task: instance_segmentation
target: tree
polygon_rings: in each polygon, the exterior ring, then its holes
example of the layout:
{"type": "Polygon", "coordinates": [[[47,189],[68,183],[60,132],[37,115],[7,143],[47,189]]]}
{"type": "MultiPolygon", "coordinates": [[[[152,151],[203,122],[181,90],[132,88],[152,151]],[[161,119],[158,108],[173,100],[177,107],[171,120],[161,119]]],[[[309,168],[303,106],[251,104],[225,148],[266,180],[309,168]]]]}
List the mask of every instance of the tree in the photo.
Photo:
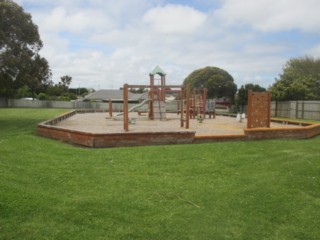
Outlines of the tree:
{"type": "Polygon", "coordinates": [[[71,76],[65,75],[60,78],[61,80],[61,82],[59,82],[59,85],[64,88],[65,88],[67,92],[68,89],[70,84],[71,84],[72,78],[71,76]]]}
{"type": "Polygon", "coordinates": [[[237,106],[241,107],[241,112],[243,112],[243,109],[246,104],[247,106],[248,98],[248,91],[251,90],[254,92],[265,92],[266,90],[265,88],[260,86],[261,85],[255,84],[250,83],[248,84],[242,85],[238,91],[236,100],[237,106]]]}
{"type": "Polygon", "coordinates": [[[16,91],[16,93],[15,97],[18,98],[27,98],[32,96],[32,94],[28,86],[24,86],[20,88],[16,91]]]}
{"type": "Polygon", "coordinates": [[[89,93],[87,88],[69,88],[69,93],[72,93],[79,96],[84,96],[88,94],[89,93]]]}
{"type": "Polygon", "coordinates": [[[135,93],[140,94],[144,93],[148,90],[142,87],[140,88],[135,89],[137,88],[131,88],[128,90],[132,93],[135,93]]]}
{"type": "Polygon", "coordinates": [[[50,71],[48,63],[46,59],[41,57],[37,54],[29,61],[24,65],[21,71],[22,72],[16,80],[17,84],[19,85],[24,84],[28,86],[32,94],[32,97],[35,98],[36,94],[41,93],[39,92],[44,92],[53,84],[51,80],[52,73],[50,71]]]}
{"type": "Polygon", "coordinates": [[[61,100],[61,98],[65,99],[65,100],[69,98],[72,99],[76,99],[76,94],[69,92],[69,85],[70,85],[72,81],[72,77],[67,75],[65,75],[59,78],[62,80],[57,84],[52,85],[48,88],[47,93],[50,96],[56,98],[54,99],[60,98],[61,100]],[[70,95],[71,97],[68,96],[70,95]]]}
{"type": "Polygon", "coordinates": [[[25,13],[22,7],[10,0],[0,0],[0,95],[7,96],[13,96],[16,90],[24,86],[28,86],[33,95],[47,85],[52,84],[51,79],[51,72],[47,61],[38,54],[43,45],[38,32],[38,27],[32,22],[32,18],[29,13],[25,13]]]}
{"type": "Polygon", "coordinates": [[[204,68],[196,70],[193,72],[185,79],[183,84],[186,85],[188,82],[190,85],[190,89],[197,88],[208,88],[208,98],[215,98],[228,97],[232,101],[234,100],[234,96],[237,90],[237,87],[232,76],[226,71],[222,69],[215,67],[208,67],[210,66],[204,68]]]}
{"type": "Polygon", "coordinates": [[[311,57],[304,57],[302,58],[295,58],[291,59],[284,65],[282,74],[280,74],[280,78],[276,80],[270,89],[272,91],[272,95],[273,99],[278,100],[320,100],[320,59],[315,59],[311,57]]]}

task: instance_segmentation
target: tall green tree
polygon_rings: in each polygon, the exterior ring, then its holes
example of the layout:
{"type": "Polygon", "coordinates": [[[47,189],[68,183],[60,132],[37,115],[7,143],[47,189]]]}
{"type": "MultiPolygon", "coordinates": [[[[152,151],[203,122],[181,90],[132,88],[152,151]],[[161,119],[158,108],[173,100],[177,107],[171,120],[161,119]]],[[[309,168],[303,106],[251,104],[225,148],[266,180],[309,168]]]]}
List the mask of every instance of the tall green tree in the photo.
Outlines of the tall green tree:
{"type": "Polygon", "coordinates": [[[33,95],[47,85],[52,84],[51,77],[51,72],[47,61],[38,54],[43,45],[38,32],[38,28],[32,21],[31,14],[25,12],[22,7],[10,0],[0,0],[0,95],[8,97],[13,96],[16,90],[26,85],[32,91],[33,95]]]}
{"type": "Polygon", "coordinates": [[[301,58],[295,58],[291,59],[285,64],[283,68],[283,72],[271,87],[272,95],[273,99],[278,100],[320,100],[320,59],[316,59],[311,57],[303,57],[301,58]]]}
{"type": "Polygon", "coordinates": [[[226,71],[217,67],[211,67],[209,66],[204,68],[196,70],[193,72],[185,79],[183,84],[186,85],[188,82],[190,85],[190,89],[197,88],[208,88],[208,98],[215,98],[228,97],[232,102],[234,99],[234,97],[237,90],[237,86],[234,82],[233,77],[226,71]]]}

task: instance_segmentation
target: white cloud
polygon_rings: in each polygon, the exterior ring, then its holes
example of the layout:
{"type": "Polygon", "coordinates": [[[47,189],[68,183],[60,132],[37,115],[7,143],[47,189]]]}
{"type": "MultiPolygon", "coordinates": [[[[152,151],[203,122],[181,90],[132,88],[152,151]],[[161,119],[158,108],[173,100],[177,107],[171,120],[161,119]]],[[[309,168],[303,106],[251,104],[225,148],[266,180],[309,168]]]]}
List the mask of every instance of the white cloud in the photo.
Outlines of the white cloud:
{"type": "Polygon", "coordinates": [[[60,6],[55,8],[49,12],[41,13],[38,16],[39,24],[41,28],[45,31],[52,32],[63,32],[76,33],[78,34],[84,31],[101,31],[112,28],[114,25],[113,21],[99,9],[84,9],[73,11],[68,11],[64,6],[60,6]]]}
{"type": "Polygon", "coordinates": [[[298,0],[248,0],[244,1],[234,0],[224,0],[223,7],[216,12],[222,20],[227,24],[231,25],[246,24],[253,27],[255,29],[263,31],[276,31],[296,29],[309,32],[318,32],[320,29],[320,19],[319,17],[320,1],[316,0],[306,0],[302,1],[298,0]]]}
{"type": "MultiPolygon", "coordinates": [[[[289,29],[293,26],[297,29],[314,29],[319,29],[319,21],[310,16],[306,6],[301,6],[310,4],[313,0],[306,0],[301,3],[297,1],[296,5],[302,10],[298,14],[293,5],[286,7],[292,11],[283,10],[287,1],[283,0],[254,0],[239,1],[233,0],[220,0],[220,9],[212,8],[204,12],[204,7],[196,7],[204,1],[193,1],[193,6],[172,4],[170,0],[119,0],[115,1],[95,0],[88,1],[82,0],[58,0],[54,1],[44,0],[20,0],[30,7],[26,10],[32,14],[34,22],[38,25],[41,37],[44,43],[44,47],[40,54],[48,60],[53,73],[53,81],[58,82],[61,76],[67,74],[73,77],[72,87],[119,88],[125,83],[134,84],[147,84],[149,78],[148,73],[158,64],[168,73],[167,78],[168,84],[181,84],[185,77],[196,69],[208,66],[216,66],[227,70],[235,79],[238,86],[250,82],[268,86],[280,72],[283,65],[289,56],[295,56],[300,52],[306,53],[311,52],[311,56],[320,55],[320,48],[312,45],[301,46],[298,39],[273,37],[272,31],[279,31],[289,29]],[[299,16],[299,20],[292,19],[292,15],[299,16]],[[256,29],[264,31],[257,34],[256,29]],[[296,45],[300,47],[297,51],[296,45]]],[[[311,32],[303,38],[313,37],[317,34],[311,32]]]]}
{"type": "Polygon", "coordinates": [[[143,17],[143,19],[146,23],[150,24],[150,27],[161,33],[168,33],[177,34],[181,33],[183,34],[187,33],[188,34],[192,33],[199,27],[203,24],[206,18],[205,14],[195,9],[188,6],[178,5],[167,5],[163,7],[158,7],[150,9],[143,17]]]}

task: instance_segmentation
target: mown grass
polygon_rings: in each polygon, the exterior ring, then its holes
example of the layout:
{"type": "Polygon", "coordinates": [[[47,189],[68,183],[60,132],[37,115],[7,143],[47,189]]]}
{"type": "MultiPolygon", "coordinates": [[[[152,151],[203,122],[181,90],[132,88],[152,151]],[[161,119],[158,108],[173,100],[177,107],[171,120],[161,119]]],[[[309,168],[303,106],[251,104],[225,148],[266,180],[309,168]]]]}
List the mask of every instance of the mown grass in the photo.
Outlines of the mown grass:
{"type": "Polygon", "coordinates": [[[35,132],[37,123],[64,112],[63,110],[7,109],[0,109],[0,239],[320,239],[320,137],[309,140],[288,140],[202,144],[103,149],[91,149],[81,148],[37,136],[35,132]]]}

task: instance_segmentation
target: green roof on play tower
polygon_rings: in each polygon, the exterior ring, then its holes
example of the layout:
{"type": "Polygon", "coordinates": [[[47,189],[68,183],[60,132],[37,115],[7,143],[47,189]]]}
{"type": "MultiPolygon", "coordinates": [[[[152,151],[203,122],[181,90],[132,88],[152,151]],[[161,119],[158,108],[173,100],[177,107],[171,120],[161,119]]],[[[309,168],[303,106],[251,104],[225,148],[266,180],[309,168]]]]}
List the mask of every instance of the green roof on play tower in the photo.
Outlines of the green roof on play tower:
{"type": "Polygon", "coordinates": [[[157,74],[161,76],[165,76],[167,74],[157,65],[149,75],[153,76],[153,75],[157,74]]]}

